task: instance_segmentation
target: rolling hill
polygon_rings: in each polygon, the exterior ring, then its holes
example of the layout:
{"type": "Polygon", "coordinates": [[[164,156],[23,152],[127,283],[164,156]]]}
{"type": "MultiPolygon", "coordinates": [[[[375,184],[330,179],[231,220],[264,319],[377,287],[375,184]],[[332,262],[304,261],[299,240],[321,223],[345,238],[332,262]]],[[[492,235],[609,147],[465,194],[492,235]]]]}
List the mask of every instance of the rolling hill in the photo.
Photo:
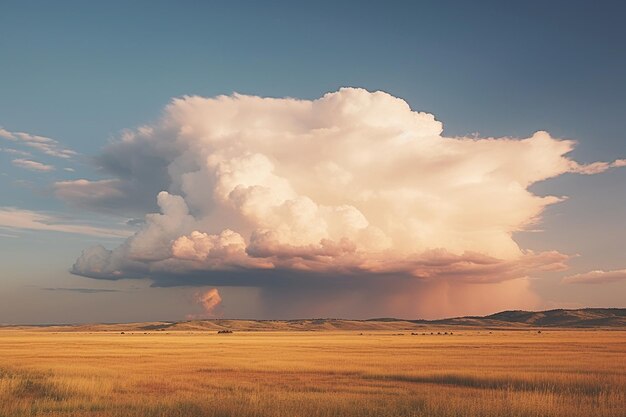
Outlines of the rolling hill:
{"type": "Polygon", "coordinates": [[[487,327],[553,327],[592,328],[596,327],[603,328],[626,327],[626,309],[610,308],[588,308],[575,310],[557,309],[537,312],[516,310],[505,311],[482,317],[463,317],[431,321],[426,323],[450,325],[487,327]]]}
{"type": "Polygon", "coordinates": [[[51,331],[120,332],[188,331],[188,332],[230,330],[237,331],[322,331],[326,330],[359,331],[417,331],[432,328],[466,328],[509,329],[554,328],[626,328],[626,309],[610,308],[589,308],[573,310],[559,309],[538,312],[515,310],[501,312],[486,316],[471,316],[434,320],[410,320],[391,318],[379,318],[364,320],[330,319],[268,320],[222,319],[192,320],[188,321],[133,323],[23,326],[2,326],[6,328],[23,328],[47,330],[51,331]]]}

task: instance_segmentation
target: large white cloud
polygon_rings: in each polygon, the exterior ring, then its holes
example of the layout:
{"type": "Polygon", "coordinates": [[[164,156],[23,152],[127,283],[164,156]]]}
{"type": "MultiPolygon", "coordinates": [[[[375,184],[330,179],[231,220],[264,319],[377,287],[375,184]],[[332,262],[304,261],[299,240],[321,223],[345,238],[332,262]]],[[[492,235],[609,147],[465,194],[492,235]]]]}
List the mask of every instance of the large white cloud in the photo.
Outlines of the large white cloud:
{"type": "Polygon", "coordinates": [[[562,200],[558,197],[534,195],[528,188],[534,183],[569,172],[592,174],[624,163],[620,162],[580,165],[566,156],[574,148],[574,141],[553,139],[547,132],[538,132],[526,139],[442,137],[442,124],[431,114],[412,111],[405,101],[385,93],[345,88],[316,100],[279,99],[240,95],[211,98],[185,97],[173,100],[158,122],[124,133],[119,140],[107,146],[97,160],[114,178],[102,181],[81,180],[57,183],[57,195],[74,203],[94,206],[131,201],[134,207],[151,207],[157,198],[160,213],[145,215],[145,225],[122,245],[110,251],[102,247],[87,249],[72,268],[78,274],[101,278],[179,276],[182,284],[190,273],[203,273],[207,280],[224,272],[302,273],[331,276],[376,275],[483,282],[493,282],[523,278],[539,270],[562,268],[567,257],[557,252],[536,253],[520,248],[511,236],[537,222],[546,206],[562,200]]]}

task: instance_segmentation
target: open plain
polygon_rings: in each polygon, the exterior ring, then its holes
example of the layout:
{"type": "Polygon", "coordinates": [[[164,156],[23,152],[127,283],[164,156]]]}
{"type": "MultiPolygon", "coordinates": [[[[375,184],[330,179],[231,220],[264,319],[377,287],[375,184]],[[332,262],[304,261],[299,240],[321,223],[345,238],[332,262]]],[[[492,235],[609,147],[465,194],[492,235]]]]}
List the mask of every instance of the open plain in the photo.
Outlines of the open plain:
{"type": "Polygon", "coordinates": [[[626,413],[626,330],[516,329],[447,329],[436,327],[417,330],[327,331],[236,331],[229,335],[206,331],[65,331],[58,329],[0,329],[0,417],[32,416],[294,416],[502,416],[623,417],[626,413]]]}

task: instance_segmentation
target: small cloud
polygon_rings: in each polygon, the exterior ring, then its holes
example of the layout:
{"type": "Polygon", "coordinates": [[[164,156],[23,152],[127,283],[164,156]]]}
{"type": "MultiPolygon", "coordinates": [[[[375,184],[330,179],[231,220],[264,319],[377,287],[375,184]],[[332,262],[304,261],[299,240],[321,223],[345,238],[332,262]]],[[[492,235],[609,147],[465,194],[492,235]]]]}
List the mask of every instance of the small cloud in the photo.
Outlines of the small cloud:
{"type": "Polygon", "coordinates": [[[617,281],[626,280],[626,268],[621,270],[612,270],[608,271],[600,270],[596,270],[584,273],[568,276],[561,281],[568,284],[599,284],[617,282],[617,281]]]}
{"type": "Polygon", "coordinates": [[[0,151],[5,153],[22,156],[26,157],[31,156],[31,153],[29,152],[24,151],[11,148],[0,148],[0,151]]]}
{"type": "Polygon", "coordinates": [[[71,172],[75,172],[75,169],[67,167],[63,169],[65,170],[63,171],[71,172]]]}
{"type": "Polygon", "coordinates": [[[218,312],[220,305],[221,307],[222,299],[217,288],[209,289],[211,290],[195,293],[195,299],[197,303],[201,304],[204,310],[204,313],[199,315],[187,315],[187,319],[197,319],[211,317],[215,317],[219,315],[218,312]]]}
{"type": "Polygon", "coordinates": [[[27,188],[34,188],[34,185],[32,181],[21,179],[16,179],[18,180],[14,180],[13,183],[15,186],[27,188]]]}
{"type": "Polygon", "coordinates": [[[106,228],[82,224],[69,224],[54,215],[28,210],[19,209],[14,207],[0,207],[0,228],[4,229],[21,230],[32,230],[49,231],[75,234],[108,237],[125,237],[130,234],[123,230],[106,228]]]}
{"type": "MultiPolygon", "coordinates": [[[[111,214],[121,214],[118,209],[133,207],[137,202],[142,200],[142,191],[126,186],[126,184],[118,179],[108,179],[93,181],[85,179],[74,179],[76,180],[59,181],[54,183],[54,192],[56,197],[71,205],[82,209],[86,209],[111,214]]],[[[135,215],[134,209],[129,214],[123,209],[123,216],[135,215]]],[[[144,213],[141,211],[137,211],[137,214],[144,213]]]]}
{"type": "Polygon", "coordinates": [[[103,293],[110,293],[121,292],[120,290],[114,289],[109,289],[87,288],[75,288],[53,287],[46,288],[41,288],[41,290],[48,291],[54,291],[73,292],[86,294],[103,293]]]}
{"type": "Polygon", "coordinates": [[[14,159],[12,161],[13,165],[21,168],[26,169],[33,171],[48,172],[55,170],[55,166],[44,164],[40,162],[35,161],[26,159],[14,159]]]}
{"type": "Polygon", "coordinates": [[[626,166],[626,159],[619,159],[612,162],[596,162],[588,164],[579,164],[573,161],[572,162],[572,168],[571,172],[587,175],[593,175],[597,174],[602,173],[612,168],[617,168],[626,166]]]}
{"type": "Polygon", "coordinates": [[[12,133],[1,127],[0,128],[0,137],[13,141],[17,140],[16,139],[12,133]]]}
{"type": "Polygon", "coordinates": [[[78,154],[78,153],[70,149],[62,147],[59,142],[53,139],[43,136],[36,135],[24,132],[11,132],[0,127],[0,137],[4,138],[13,142],[19,143],[37,150],[47,155],[65,159],[68,159],[78,154]]]}
{"type": "Polygon", "coordinates": [[[133,218],[126,221],[126,225],[131,226],[140,226],[144,224],[146,220],[142,219],[133,218]]]}

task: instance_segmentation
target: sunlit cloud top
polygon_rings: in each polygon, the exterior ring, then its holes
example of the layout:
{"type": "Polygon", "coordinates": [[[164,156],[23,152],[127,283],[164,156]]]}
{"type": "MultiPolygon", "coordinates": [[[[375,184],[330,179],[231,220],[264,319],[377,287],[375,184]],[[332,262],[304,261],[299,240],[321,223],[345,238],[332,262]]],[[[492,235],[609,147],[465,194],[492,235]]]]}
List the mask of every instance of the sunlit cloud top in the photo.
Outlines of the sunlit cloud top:
{"type": "Polygon", "coordinates": [[[366,274],[408,276],[418,279],[447,279],[488,282],[522,278],[537,271],[563,268],[567,256],[554,251],[536,253],[519,247],[512,235],[535,225],[546,207],[562,200],[560,196],[538,196],[528,190],[532,184],[566,173],[597,173],[622,164],[622,160],[582,165],[567,157],[575,142],[556,139],[541,130],[528,138],[442,137],[442,123],[429,113],[413,111],[405,101],[382,92],[345,88],[315,100],[280,99],[238,95],[211,98],[185,97],[173,100],[158,122],[126,132],[97,158],[113,178],[97,181],[79,180],[56,183],[57,195],[76,205],[128,205],[149,207],[155,199],[161,213],[146,214],[143,228],[113,251],[98,246],[86,250],[72,268],[75,274],[108,279],[131,277],[179,276],[182,284],[188,272],[205,271],[209,281],[213,271],[274,271],[328,275],[353,275],[366,274]]]}

